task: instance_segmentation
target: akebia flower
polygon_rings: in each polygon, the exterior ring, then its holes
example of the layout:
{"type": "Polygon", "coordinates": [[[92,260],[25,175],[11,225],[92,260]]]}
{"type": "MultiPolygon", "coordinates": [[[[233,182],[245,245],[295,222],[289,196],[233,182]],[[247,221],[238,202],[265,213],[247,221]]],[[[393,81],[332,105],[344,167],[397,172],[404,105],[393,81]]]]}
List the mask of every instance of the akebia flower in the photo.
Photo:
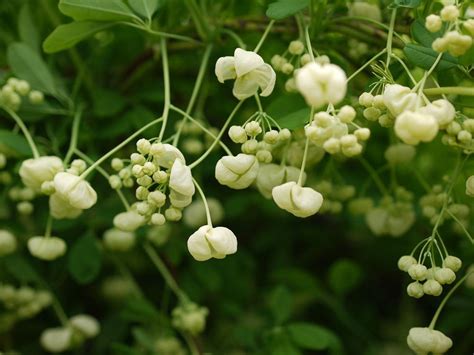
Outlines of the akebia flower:
{"type": "Polygon", "coordinates": [[[55,193],[50,196],[49,201],[49,206],[51,215],[56,219],[72,219],[77,218],[81,214],[83,210],[78,208],[73,207],[65,197],[58,193],[55,193]]]}
{"type": "Polygon", "coordinates": [[[315,62],[311,62],[295,72],[295,80],[297,89],[304,97],[308,105],[318,107],[328,104],[337,104],[345,97],[347,86],[346,80],[347,80],[345,72],[338,66],[333,64],[320,64],[315,62]]]}
{"type": "Polygon", "coordinates": [[[418,106],[421,102],[421,98],[417,94],[412,92],[410,88],[397,84],[390,84],[385,86],[383,97],[383,102],[392,115],[396,117],[403,112],[408,110],[415,111],[418,106]]]}
{"type": "Polygon", "coordinates": [[[187,242],[188,249],[191,255],[198,261],[204,261],[213,258],[221,259],[230,254],[234,254],[237,250],[237,239],[233,232],[227,228],[223,227],[213,227],[206,225],[201,227],[194,233],[190,236],[187,242]]]}
{"type": "Polygon", "coordinates": [[[132,210],[133,211],[122,212],[115,216],[113,222],[114,226],[120,230],[128,232],[132,232],[144,225],[145,221],[145,217],[141,215],[137,212],[132,210]]]}
{"type": "Polygon", "coordinates": [[[215,168],[215,176],[219,183],[234,189],[244,189],[251,185],[257,176],[259,168],[259,163],[255,156],[240,153],[236,156],[225,156],[218,161],[215,168]]]}
{"type": "Polygon", "coordinates": [[[438,121],[432,115],[428,114],[411,111],[405,111],[396,117],[394,129],[397,136],[406,144],[416,145],[422,142],[431,142],[436,136],[439,129],[438,121]]]}
{"type": "Polygon", "coordinates": [[[180,159],[176,159],[173,164],[171,168],[169,184],[170,189],[182,195],[187,196],[193,196],[195,192],[195,187],[192,178],[191,169],[183,163],[180,159]]]}
{"type": "Polygon", "coordinates": [[[274,187],[272,191],[273,199],[278,206],[298,217],[308,217],[318,212],[322,205],[323,201],[323,197],[320,193],[309,187],[302,187],[293,181],[291,181],[284,184],[274,187]]]}
{"type": "Polygon", "coordinates": [[[454,120],[455,116],[455,109],[451,103],[447,100],[443,99],[439,99],[430,103],[425,106],[420,108],[417,112],[430,115],[434,117],[438,122],[439,126],[445,126],[454,120]]]}
{"type": "Polygon", "coordinates": [[[25,186],[32,188],[34,191],[39,192],[41,191],[41,186],[44,182],[51,181],[58,172],[62,172],[64,169],[64,167],[61,159],[55,156],[45,156],[33,159],[28,159],[22,162],[19,170],[19,174],[25,186]]]}
{"type": "Polygon", "coordinates": [[[70,318],[69,321],[73,329],[77,331],[86,338],[92,338],[98,335],[100,331],[100,325],[98,321],[93,317],[89,315],[85,314],[80,314],[70,318]]]}
{"type": "Polygon", "coordinates": [[[52,237],[36,236],[29,239],[27,245],[28,249],[32,255],[40,259],[49,261],[57,258],[65,254],[67,247],[65,241],[57,237],[52,237]]]}
{"type": "Polygon", "coordinates": [[[185,159],[183,155],[179,149],[172,145],[165,143],[156,143],[151,145],[149,153],[153,155],[155,163],[160,166],[166,168],[170,168],[178,158],[184,165],[185,163],[185,159]]]}
{"type": "Polygon", "coordinates": [[[261,91],[260,96],[268,96],[272,93],[275,83],[276,75],[272,67],[264,62],[261,56],[254,52],[237,48],[234,52],[234,56],[228,56],[219,58],[216,63],[215,68],[215,73],[219,82],[223,83],[226,80],[235,79],[233,90],[233,94],[237,99],[242,100],[252,96],[257,93],[260,88],[261,91]]]}
{"type": "Polygon", "coordinates": [[[68,201],[71,206],[78,209],[87,209],[93,206],[97,201],[97,195],[95,191],[88,182],[76,175],[64,172],[60,172],[54,176],[54,185],[56,192],[63,198],[68,201]]]}
{"type": "MultiPolygon", "coordinates": [[[[283,166],[275,164],[262,164],[258,170],[258,174],[256,180],[256,185],[260,193],[266,198],[270,199],[272,196],[272,189],[276,186],[280,185],[285,182],[293,181],[295,182],[299,179],[300,169],[290,166],[283,166]]],[[[304,174],[302,184],[306,179],[306,173],[302,173],[304,174]]]]}
{"type": "Polygon", "coordinates": [[[415,327],[410,329],[409,334],[407,338],[407,343],[410,348],[418,355],[427,355],[428,353],[432,353],[438,355],[444,354],[451,348],[453,344],[451,339],[438,330],[431,329],[427,327],[415,327]]]}

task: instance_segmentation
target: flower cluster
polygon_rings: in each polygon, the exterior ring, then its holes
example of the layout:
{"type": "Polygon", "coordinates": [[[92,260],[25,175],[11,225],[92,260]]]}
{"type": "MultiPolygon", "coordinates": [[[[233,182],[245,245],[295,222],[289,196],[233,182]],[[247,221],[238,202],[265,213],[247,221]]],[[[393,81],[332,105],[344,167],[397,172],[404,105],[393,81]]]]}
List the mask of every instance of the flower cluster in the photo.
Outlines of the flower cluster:
{"type": "Polygon", "coordinates": [[[28,100],[31,104],[38,105],[44,102],[44,95],[42,92],[35,90],[31,90],[30,84],[26,81],[12,77],[7,80],[7,83],[0,88],[0,106],[4,106],[9,108],[14,111],[17,111],[20,107],[22,103],[22,97],[28,97],[28,100]]]}
{"type": "Polygon", "coordinates": [[[188,332],[193,335],[196,335],[204,331],[206,323],[206,318],[209,313],[208,309],[200,306],[194,303],[189,302],[183,305],[176,307],[172,312],[172,323],[174,327],[182,331],[188,332]]]}
{"type": "MultiPolygon", "coordinates": [[[[271,60],[271,64],[275,71],[280,72],[286,75],[292,75],[294,71],[307,64],[312,60],[309,54],[305,52],[305,47],[302,41],[298,40],[295,40],[290,42],[285,52],[280,55],[278,54],[274,55],[271,60]]],[[[290,77],[285,83],[285,89],[289,92],[296,92],[296,87],[294,77],[290,77]]]]}
{"type": "Polygon", "coordinates": [[[474,119],[470,118],[460,115],[459,120],[455,120],[448,124],[445,130],[445,133],[442,137],[442,142],[449,146],[456,147],[461,149],[467,153],[471,153],[474,149],[474,119]]]}

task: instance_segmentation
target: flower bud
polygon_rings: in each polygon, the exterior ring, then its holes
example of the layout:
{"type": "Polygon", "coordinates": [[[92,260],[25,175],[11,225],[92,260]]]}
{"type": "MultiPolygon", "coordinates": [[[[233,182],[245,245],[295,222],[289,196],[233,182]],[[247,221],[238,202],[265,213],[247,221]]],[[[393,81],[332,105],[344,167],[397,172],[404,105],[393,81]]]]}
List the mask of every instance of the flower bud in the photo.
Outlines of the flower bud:
{"type": "Polygon", "coordinates": [[[381,11],[378,5],[366,2],[356,2],[349,4],[349,16],[358,17],[365,17],[379,22],[383,20],[382,19],[381,11]]]}
{"type": "Polygon", "coordinates": [[[67,248],[66,243],[62,239],[55,237],[50,237],[36,236],[29,239],[27,245],[29,252],[34,256],[40,259],[49,261],[60,257],[65,254],[67,248]]]}
{"type": "Polygon", "coordinates": [[[367,107],[371,107],[373,103],[374,99],[374,97],[371,93],[367,92],[363,92],[359,97],[359,104],[362,106],[367,107]]]}
{"type": "Polygon", "coordinates": [[[34,208],[33,204],[27,201],[21,201],[23,202],[19,202],[16,206],[18,213],[22,214],[23,215],[29,215],[34,212],[34,208]]]}
{"type": "Polygon", "coordinates": [[[295,73],[296,86],[305,99],[308,105],[318,107],[331,103],[332,104],[337,104],[344,98],[347,89],[346,76],[343,70],[335,64],[326,64],[322,65],[312,62],[307,64],[295,73]]]}
{"type": "Polygon", "coordinates": [[[417,261],[413,256],[409,255],[403,255],[398,261],[398,267],[401,271],[408,272],[408,270],[410,267],[411,266],[417,264],[417,261]]]}
{"type": "Polygon", "coordinates": [[[157,190],[149,193],[147,199],[150,204],[154,205],[159,208],[160,207],[161,207],[165,204],[166,200],[166,195],[162,192],[157,190]]]}
{"type": "Polygon", "coordinates": [[[150,141],[144,138],[142,138],[137,141],[136,146],[139,153],[144,154],[148,154],[150,151],[151,145],[150,141]]]}
{"type": "Polygon", "coordinates": [[[130,250],[134,246],[135,242],[135,236],[133,232],[128,232],[113,228],[108,230],[104,234],[103,238],[104,240],[104,244],[106,248],[112,251],[117,251],[122,252],[130,250]]]}
{"type": "Polygon", "coordinates": [[[212,227],[208,225],[205,225],[201,227],[194,233],[190,236],[187,242],[188,250],[196,261],[204,261],[212,258],[216,258],[220,259],[225,258],[226,255],[234,254],[237,250],[237,239],[233,232],[227,228],[223,227],[212,227]]]}
{"type": "Polygon", "coordinates": [[[440,268],[434,272],[434,276],[435,280],[439,282],[441,285],[446,284],[450,284],[455,281],[456,277],[454,271],[449,268],[445,267],[441,268],[440,268]]]}
{"type": "Polygon", "coordinates": [[[346,105],[342,107],[341,108],[337,115],[341,121],[341,122],[345,123],[349,123],[353,121],[354,120],[356,116],[356,112],[354,108],[352,106],[346,105]]]}
{"type": "Polygon", "coordinates": [[[304,66],[309,63],[312,62],[311,56],[308,54],[303,54],[300,59],[300,62],[302,66],[304,66]]]}
{"type": "Polygon", "coordinates": [[[176,307],[172,312],[172,322],[173,326],[180,330],[187,332],[193,335],[196,335],[200,333],[205,329],[206,319],[208,313],[208,309],[204,307],[200,307],[193,303],[188,303],[184,306],[176,307]]]}
{"type": "Polygon", "coordinates": [[[370,137],[371,132],[370,129],[366,128],[359,128],[354,131],[354,134],[358,140],[365,141],[369,139],[370,137]]]}
{"type": "Polygon", "coordinates": [[[416,327],[410,329],[409,334],[407,338],[407,343],[411,350],[420,355],[431,353],[438,355],[441,355],[445,353],[451,348],[453,344],[450,338],[446,336],[441,332],[427,327],[416,327]]]}
{"type": "Polygon", "coordinates": [[[295,55],[299,55],[303,54],[305,47],[303,43],[299,40],[293,40],[295,41],[291,41],[288,47],[288,50],[290,54],[295,55]]]}
{"type": "Polygon", "coordinates": [[[20,176],[24,185],[33,189],[34,191],[39,192],[41,191],[41,186],[45,181],[49,181],[53,180],[56,174],[64,170],[63,164],[61,159],[55,156],[45,156],[33,159],[28,159],[22,162],[19,171],[20,176]]]}
{"type": "Polygon", "coordinates": [[[427,30],[433,33],[438,31],[441,30],[442,25],[442,21],[440,17],[436,15],[432,14],[428,16],[425,21],[425,26],[427,30]]]}
{"type": "Polygon", "coordinates": [[[397,116],[403,112],[408,110],[415,111],[418,105],[421,101],[420,97],[415,93],[411,92],[410,88],[397,84],[390,84],[385,86],[383,96],[383,100],[385,105],[393,116],[397,116]]]}
{"type": "Polygon", "coordinates": [[[93,317],[89,315],[85,314],[80,314],[72,317],[68,320],[73,328],[78,331],[86,338],[92,338],[98,335],[100,331],[100,325],[98,321],[93,317]]]}
{"type": "Polygon", "coordinates": [[[461,259],[458,258],[454,256],[448,255],[444,260],[443,266],[450,269],[455,272],[459,271],[461,269],[462,263],[461,259]]]}
{"type": "Polygon", "coordinates": [[[454,120],[455,116],[455,109],[453,105],[447,100],[443,99],[439,99],[419,109],[417,112],[430,115],[434,117],[438,122],[439,126],[445,127],[454,120]]]}
{"type": "Polygon", "coordinates": [[[108,180],[109,183],[111,188],[115,190],[120,189],[122,186],[122,181],[118,175],[111,175],[108,180]]]}
{"type": "Polygon", "coordinates": [[[156,144],[153,144],[149,152],[154,156],[154,162],[158,165],[165,168],[170,168],[173,164],[176,159],[180,159],[183,164],[185,164],[185,159],[182,153],[175,147],[169,144],[163,143],[165,144],[160,143],[156,144]]]}
{"type": "Polygon", "coordinates": [[[17,246],[17,241],[14,235],[8,231],[6,230],[0,230],[0,257],[3,256],[13,253],[16,250],[17,246]]]}
{"type": "Polygon", "coordinates": [[[161,226],[165,224],[166,220],[165,216],[163,214],[159,213],[153,213],[151,217],[151,224],[152,224],[156,226],[161,226]]]}
{"type": "Polygon", "coordinates": [[[397,135],[405,144],[417,145],[420,141],[425,142],[430,142],[436,137],[439,128],[437,120],[432,115],[409,111],[405,111],[396,118],[394,130],[397,135]]]}
{"type": "Polygon", "coordinates": [[[178,193],[187,197],[193,196],[195,192],[195,187],[192,178],[191,169],[183,163],[180,159],[176,159],[172,165],[170,174],[169,185],[170,189],[178,193]]]}
{"type": "Polygon", "coordinates": [[[417,298],[417,299],[422,297],[424,295],[423,286],[423,285],[416,281],[411,283],[407,286],[407,293],[410,297],[417,298]]]}
{"type": "Polygon", "coordinates": [[[44,99],[44,94],[41,92],[36,90],[32,90],[29,94],[29,99],[30,103],[35,105],[43,103],[44,99]]]}
{"type": "Polygon", "coordinates": [[[145,218],[141,215],[135,211],[128,211],[126,212],[122,212],[115,216],[113,222],[114,226],[120,230],[127,232],[132,232],[142,226],[145,222],[145,218]]]}
{"type": "Polygon", "coordinates": [[[139,153],[132,153],[130,157],[130,160],[132,164],[137,165],[143,165],[146,161],[146,160],[145,156],[139,153]]]}
{"type": "Polygon", "coordinates": [[[442,291],[442,287],[440,283],[437,281],[433,279],[428,279],[423,285],[423,289],[424,293],[428,295],[437,296],[441,295],[442,291]]]}
{"type": "Polygon", "coordinates": [[[88,182],[77,176],[69,173],[61,172],[54,176],[54,182],[56,193],[68,201],[71,206],[80,209],[87,209],[93,206],[97,201],[97,195],[95,191],[88,182]]]}
{"type": "Polygon", "coordinates": [[[234,125],[230,127],[228,134],[230,138],[234,143],[238,143],[242,144],[246,142],[247,140],[247,134],[244,128],[240,126],[238,126],[234,125]]]}
{"type": "Polygon", "coordinates": [[[408,273],[413,280],[421,281],[425,279],[427,274],[427,269],[425,265],[419,264],[413,264],[407,269],[408,273]]]}
{"type": "Polygon", "coordinates": [[[277,143],[279,139],[279,132],[275,130],[269,130],[271,131],[267,131],[264,136],[264,142],[266,142],[268,144],[272,145],[277,143]]]}
{"type": "Polygon", "coordinates": [[[220,159],[216,165],[215,170],[215,176],[219,183],[234,189],[245,189],[252,184],[258,174],[259,164],[255,156],[244,154],[239,154],[236,156],[226,156],[220,159]]]}
{"type": "Polygon", "coordinates": [[[82,213],[82,209],[73,207],[65,197],[57,193],[53,193],[49,199],[49,205],[51,216],[57,219],[74,219],[78,217],[82,213]]]}
{"type": "Polygon", "coordinates": [[[276,204],[281,208],[289,212],[298,217],[306,218],[318,212],[323,202],[323,197],[320,193],[309,187],[302,187],[293,181],[291,181],[284,184],[274,187],[272,191],[272,196],[276,204]]]}
{"type": "Polygon", "coordinates": [[[181,209],[173,207],[171,207],[165,210],[165,216],[167,220],[174,222],[180,221],[182,217],[182,213],[181,209]]]}
{"type": "Polygon", "coordinates": [[[56,328],[48,328],[43,331],[40,337],[40,342],[43,348],[47,351],[53,353],[61,353],[68,350],[71,345],[73,334],[72,328],[67,327],[60,327],[56,328]]]}
{"type": "Polygon", "coordinates": [[[447,5],[441,10],[440,15],[441,19],[444,21],[448,22],[452,22],[456,20],[459,16],[460,15],[459,10],[456,5],[447,5]]]}

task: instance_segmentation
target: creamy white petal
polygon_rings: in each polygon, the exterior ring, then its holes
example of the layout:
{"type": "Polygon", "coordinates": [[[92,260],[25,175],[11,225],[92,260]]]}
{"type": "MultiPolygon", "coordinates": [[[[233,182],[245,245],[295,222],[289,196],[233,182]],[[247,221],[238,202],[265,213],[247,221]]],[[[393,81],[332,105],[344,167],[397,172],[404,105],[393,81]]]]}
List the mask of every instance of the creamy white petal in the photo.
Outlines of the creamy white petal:
{"type": "MultiPolygon", "coordinates": [[[[208,241],[214,250],[218,255],[225,255],[234,254],[237,250],[237,239],[234,233],[230,229],[223,227],[215,227],[207,232],[206,237],[208,241]]],[[[216,258],[215,254],[212,255],[216,258]]]]}
{"type": "Polygon", "coordinates": [[[204,261],[212,258],[212,252],[211,247],[209,243],[206,238],[206,234],[211,227],[207,225],[201,227],[188,238],[187,244],[188,250],[193,257],[195,259],[199,261],[204,261]]]}
{"type": "Polygon", "coordinates": [[[184,165],[180,159],[176,159],[173,164],[171,170],[170,175],[170,179],[169,184],[170,188],[183,195],[188,196],[193,196],[195,192],[195,187],[192,178],[191,170],[188,166],[184,165]]]}
{"type": "Polygon", "coordinates": [[[237,48],[234,52],[235,65],[235,69],[237,77],[238,78],[243,76],[264,64],[262,57],[256,53],[252,51],[247,51],[240,48],[237,48]]]}
{"type": "Polygon", "coordinates": [[[237,78],[236,77],[235,61],[234,57],[230,56],[225,56],[227,57],[222,57],[217,60],[215,67],[215,74],[219,82],[222,83],[226,80],[233,79],[237,78]]]}

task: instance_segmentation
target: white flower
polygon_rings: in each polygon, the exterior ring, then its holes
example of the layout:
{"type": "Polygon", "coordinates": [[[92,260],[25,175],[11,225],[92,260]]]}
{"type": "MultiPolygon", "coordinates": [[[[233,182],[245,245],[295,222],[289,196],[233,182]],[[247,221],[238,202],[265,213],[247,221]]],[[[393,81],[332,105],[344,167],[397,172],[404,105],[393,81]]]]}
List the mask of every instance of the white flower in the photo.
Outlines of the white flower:
{"type": "MultiPolygon", "coordinates": [[[[260,193],[266,198],[270,199],[272,196],[272,191],[274,187],[280,185],[285,182],[293,181],[295,182],[299,179],[300,169],[289,166],[283,166],[275,164],[264,164],[260,166],[256,180],[256,185],[260,193]]],[[[306,173],[303,173],[303,179],[302,183],[304,184],[306,177],[306,173]]]]}
{"type": "Polygon", "coordinates": [[[160,166],[165,168],[169,168],[172,166],[176,159],[179,159],[185,165],[185,159],[183,155],[180,150],[172,145],[164,143],[164,144],[161,143],[151,144],[150,152],[154,157],[154,162],[160,166]]]}
{"type": "Polygon", "coordinates": [[[170,189],[169,200],[172,206],[180,209],[186,207],[191,204],[192,200],[192,196],[184,195],[172,189],[170,189]]]}
{"type": "Polygon", "coordinates": [[[141,215],[134,211],[128,211],[120,213],[114,217],[113,223],[115,227],[123,231],[129,232],[133,232],[145,223],[145,218],[141,215]]]}
{"type": "Polygon", "coordinates": [[[190,236],[187,242],[188,249],[191,255],[198,261],[204,261],[213,258],[221,259],[230,254],[234,254],[237,250],[237,239],[233,232],[227,228],[223,227],[214,227],[207,225],[201,227],[194,233],[190,236]]]}
{"type": "Polygon", "coordinates": [[[40,342],[43,348],[48,351],[52,353],[60,353],[68,350],[71,344],[73,333],[72,329],[68,327],[58,327],[56,328],[51,328],[45,329],[42,333],[40,337],[40,342]]]}
{"type": "Polygon", "coordinates": [[[171,189],[182,195],[190,197],[194,195],[195,191],[195,187],[192,178],[191,169],[183,163],[180,159],[176,159],[173,164],[171,168],[169,184],[170,189],[171,189]]]}
{"type": "Polygon", "coordinates": [[[272,191],[272,195],[275,202],[279,207],[289,212],[298,217],[308,217],[318,212],[322,205],[323,201],[323,196],[312,188],[299,186],[296,182],[291,181],[284,184],[274,187],[272,191]]]}
{"type": "Polygon", "coordinates": [[[431,352],[434,354],[439,355],[446,353],[453,345],[452,340],[441,332],[427,327],[415,327],[410,329],[409,334],[407,338],[407,343],[410,348],[418,355],[426,355],[431,352]]]}
{"type": "Polygon", "coordinates": [[[82,209],[77,208],[73,207],[65,197],[57,193],[55,193],[49,197],[49,206],[51,215],[56,219],[73,219],[78,217],[82,213],[82,209]]]}
{"type": "Polygon", "coordinates": [[[110,250],[115,251],[127,251],[131,249],[135,243],[135,235],[133,232],[129,232],[113,228],[106,231],[103,236],[105,247],[110,250]]]}
{"type": "Polygon", "coordinates": [[[244,154],[239,154],[236,156],[226,156],[220,159],[216,165],[215,170],[215,176],[219,183],[234,189],[244,189],[251,185],[257,176],[259,167],[259,163],[255,156],[244,154]]]}
{"type": "Polygon", "coordinates": [[[49,261],[60,257],[65,254],[67,247],[66,243],[61,239],[57,237],[52,237],[36,236],[29,239],[27,245],[28,249],[32,255],[40,259],[49,261]]]}
{"type": "Polygon", "coordinates": [[[396,118],[394,128],[396,135],[406,144],[416,145],[421,142],[429,142],[435,139],[439,129],[438,121],[432,115],[410,111],[405,111],[396,118]]]}
{"type": "Polygon", "coordinates": [[[259,88],[261,89],[260,96],[269,96],[273,90],[275,83],[276,75],[272,67],[268,64],[264,63],[263,59],[256,53],[238,48],[234,51],[234,56],[228,56],[219,58],[216,63],[215,72],[219,82],[223,83],[225,80],[236,79],[233,88],[233,94],[237,99],[242,100],[252,96],[258,92],[259,88]]]}
{"type": "Polygon", "coordinates": [[[4,256],[12,253],[16,250],[17,244],[16,238],[13,234],[6,230],[0,230],[0,256],[4,256]]]}
{"type": "Polygon", "coordinates": [[[391,84],[385,86],[383,97],[383,101],[385,105],[393,116],[397,116],[403,112],[408,110],[415,111],[418,106],[421,102],[420,97],[415,93],[411,92],[410,88],[397,84],[391,84]]]}
{"type": "Polygon", "coordinates": [[[22,162],[19,170],[19,174],[21,178],[24,185],[31,188],[37,192],[41,192],[41,186],[44,182],[53,180],[54,176],[59,172],[63,171],[64,167],[61,159],[55,156],[44,156],[34,159],[28,159],[22,162]]]}
{"type": "Polygon", "coordinates": [[[455,109],[451,103],[447,100],[443,99],[439,99],[421,108],[416,112],[433,116],[438,122],[439,126],[445,126],[454,120],[455,116],[455,109]]]}
{"type": "Polygon", "coordinates": [[[78,209],[87,209],[93,206],[97,201],[97,195],[95,191],[88,182],[79,177],[79,176],[64,172],[60,172],[54,176],[54,185],[56,192],[61,195],[61,197],[68,201],[71,206],[78,209]]]}
{"type": "Polygon", "coordinates": [[[295,72],[296,87],[305,99],[308,105],[318,107],[331,103],[332,104],[337,104],[344,98],[347,88],[345,72],[338,66],[333,64],[323,64],[323,65],[313,62],[311,62],[295,72]]]}
{"type": "Polygon", "coordinates": [[[100,325],[98,321],[93,317],[89,315],[85,314],[80,314],[70,318],[69,321],[72,327],[80,332],[84,336],[87,338],[91,338],[97,336],[100,331],[100,325]]]}

